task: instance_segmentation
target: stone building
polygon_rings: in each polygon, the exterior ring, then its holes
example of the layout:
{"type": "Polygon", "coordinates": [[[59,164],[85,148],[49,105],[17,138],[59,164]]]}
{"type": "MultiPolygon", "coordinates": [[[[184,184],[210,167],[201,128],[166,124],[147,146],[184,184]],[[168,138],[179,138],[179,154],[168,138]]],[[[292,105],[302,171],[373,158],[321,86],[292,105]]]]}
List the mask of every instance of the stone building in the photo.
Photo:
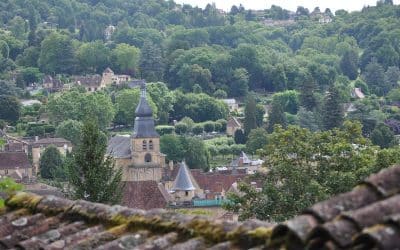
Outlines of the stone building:
{"type": "Polygon", "coordinates": [[[241,129],[242,129],[242,125],[240,123],[237,119],[236,117],[231,117],[227,122],[227,126],[226,131],[227,135],[232,136],[235,134],[236,130],[241,129]]]}
{"type": "Polygon", "coordinates": [[[17,152],[0,152],[0,177],[7,176],[12,178],[17,181],[21,181],[32,178],[32,167],[25,152],[21,151],[17,152]]]}
{"type": "Polygon", "coordinates": [[[160,137],[155,128],[153,114],[152,110],[147,101],[146,96],[146,90],[145,85],[141,85],[141,95],[140,100],[135,112],[135,121],[133,134],[129,136],[118,135],[110,139],[108,145],[107,154],[112,156],[116,162],[116,166],[123,168],[123,180],[128,182],[133,181],[154,181],[159,182],[162,178],[163,169],[165,166],[165,155],[160,152],[160,137]]]}

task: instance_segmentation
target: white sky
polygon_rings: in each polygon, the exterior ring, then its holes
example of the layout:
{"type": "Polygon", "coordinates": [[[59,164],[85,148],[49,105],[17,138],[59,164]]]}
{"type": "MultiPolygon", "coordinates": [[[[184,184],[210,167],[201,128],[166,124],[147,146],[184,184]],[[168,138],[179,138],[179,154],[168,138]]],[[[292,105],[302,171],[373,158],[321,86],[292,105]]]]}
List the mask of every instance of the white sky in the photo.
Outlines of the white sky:
{"type": "MultiPolygon", "coordinates": [[[[357,10],[361,10],[365,6],[372,6],[376,5],[377,0],[176,0],[174,1],[181,4],[185,3],[189,4],[203,8],[209,3],[215,3],[217,7],[224,10],[229,11],[232,5],[237,5],[241,4],[247,9],[263,9],[270,8],[271,5],[275,5],[280,6],[286,9],[294,11],[297,9],[297,6],[303,6],[307,8],[311,11],[316,7],[320,7],[321,11],[325,11],[325,8],[330,8],[333,12],[339,9],[343,9],[351,11],[357,10]]],[[[393,2],[396,4],[400,4],[400,0],[394,0],[393,2]]]]}

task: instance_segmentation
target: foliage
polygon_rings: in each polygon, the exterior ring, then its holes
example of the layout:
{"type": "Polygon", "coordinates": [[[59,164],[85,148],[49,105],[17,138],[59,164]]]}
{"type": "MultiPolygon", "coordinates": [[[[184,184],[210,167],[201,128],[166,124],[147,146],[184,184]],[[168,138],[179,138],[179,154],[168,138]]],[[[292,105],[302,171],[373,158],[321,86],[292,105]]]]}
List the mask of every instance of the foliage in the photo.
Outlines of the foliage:
{"type": "Polygon", "coordinates": [[[58,95],[53,95],[49,100],[47,107],[51,121],[58,124],[67,119],[82,121],[93,118],[98,121],[100,128],[104,129],[109,125],[114,117],[115,110],[111,102],[111,98],[103,93],[99,92],[91,93],[82,93],[74,90],[72,91],[64,92],[58,95]]]}
{"type": "Polygon", "coordinates": [[[174,126],[164,125],[158,125],[160,126],[156,126],[156,128],[155,128],[158,134],[162,136],[162,135],[173,134],[175,129],[174,126]]]}
{"type": "Polygon", "coordinates": [[[47,147],[41,155],[40,160],[39,167],[40,165],[40,174],[42,178],[47,179],[53,179],[54,177],[54,173],[63,166],[63,158],[60,152],[57,148],[57,147],[51,145],[51,146],[47,147]]]}
{"type": "MultiPolygon", "coordinates": [[[[5,193],[9,195],[15,192],[23,190],[23,185],[15,183],[16,182],[12,179],[7,177],[3,177],[1,178],[0,179],[0,191],[1,193],[5,193]]],[[[4,200],[0,198],[0,210],[4,205],[4,200]]]]}
{"type": "MultiPolygon", "coordinates": [[[[265,151],[268,155],[267,160],[264,166],[268,169],[268,175],[259,177],[263,184],[262,192],[258,192],[253,188],[245,184],[241,185],[239,189],[244,195],[231,194],[229,198],[233,203],[227,204],[227,208],[240,213],[240,220],[255,216],[259,219],[281,221],[293,216],[305,208],[332,195],[348,191],[359,181],[380,168],[375,166],[379,150],[363,137],[361,131],[361,125],[357,123],[345,122],[343,130],[335,129],[322,132],[311,132],[307,129],[300,128],[295,126],[289,126],[287,131],[278,126],[268,139],[265,151]]],[[[381,161],[390,161],[391,157],[387,155],[382,157],[381,161]]]]}
{"type": "Polygon", "coordinates": [[[172,134],[165,134],[167,135],[162,135],[160,138],[160,151],[165,154],[166,154],[166,159],[169,161],[179,162],[183,160],[185,156],[184,151],[185,153],[185,149],[183,147],[181,138],[172,134]]]}
{"type": "Polygon", "coordinates": [[[287,123],[285,114],[283,110],[283,107],[277,102],[273,102],[271,106],[271,108],[268,115],[268,132],[272,132],[274,129],[275,125],[280,125],[284,127],[286,127],[287,123]]]}
{"type": "Polygon", "coordinates": [[[13,123],[17,122],[20,116],[20,113],[21,105],[19,101],[16,97],[12,96],[10,96],[0,95],[0,119],[3,120],[13,123]]]}
{"type": "Polygon", "coordinates": [[[247,139],[245,134],[244,133],[242,129],[237,129],[234,134],[234,137],[235,143],[240,144],[245,144],[247,139]]]}
{"type": "Polygon", "coordinates": [[[395,145],[396,140],[394,134],[386,124],[380,123],[375,128],[372,132],[370,137],[373,144],[380,146],[382,148],[387,148],[392,146],[395,145]]]}
{"type": "Polygon", "coordinates": [[[251,94],[247,96],[245,108],[244,112],[245,116],[244,123],[244,129],[245,135],[248,135],[252,129],[257,128],[257,119],[256,108],[256,104],[253,94],[252,96],[251,94]]]}
{"type": "Polygon", "coordinates": [[[325,129],[327,130],[332,129],[336,127],[340,127],[342,124],[344,118],[344,114],[342,105],[340,102],[339,92],[337,88],[335,86],[331,86],[329,90],[327,95],[325,98],[325,100],[323,112],[323,124],[325,129]]]}
{"type": "Polygon", "coordinates": [[[97,124],[92,121],[88,121],[84,123],[82,131],[82,140],[81,142],[72,153],[72,157],[66,161],[66,172],[67,180],[70,186],[69,193],[74,199],[82,199],[94,202],[113,204],[120,202],[123,190],[122,177],[122,170],[116,167],[113,158],[110,156],[105,156],[107,144],[102,135],[97,124]]]}
{"type": "Polygon", "coordinates": [[[267,143],[268,134],[266,130],[262,128],[258,128],[252,130],[249,135],[246,144],[246,151],[252,154],[253,155],[257,153],[257,150],[263,149],[264,147],[267,143]]]}
{"type": "Polygon", "coordinates": [[[135,74],[138,70],[140,57],[140,50],[134,46],[131,46],[127,44],[122,43],[117,45],[115,49],[111,51],[111,60],[112,64],[117,72],[124,73],[124,74],[135,75],[135,74]]]}
{"type": "Polygon", "coordinates": [[[81,122],[74,120],[65,120],[57,126],[56,131],[56,136],[59,137],[66,139],[72,142],[73,145],[78,145],[80,142],[82,135],[81,133],[83,125],[81,122]]]}
{"type": "Polygon", "coordinates": [[[192,131],[195,135],[199,135],[203,133],[204,129],[204,124],[195,124],[192,129],[192,131]]]}

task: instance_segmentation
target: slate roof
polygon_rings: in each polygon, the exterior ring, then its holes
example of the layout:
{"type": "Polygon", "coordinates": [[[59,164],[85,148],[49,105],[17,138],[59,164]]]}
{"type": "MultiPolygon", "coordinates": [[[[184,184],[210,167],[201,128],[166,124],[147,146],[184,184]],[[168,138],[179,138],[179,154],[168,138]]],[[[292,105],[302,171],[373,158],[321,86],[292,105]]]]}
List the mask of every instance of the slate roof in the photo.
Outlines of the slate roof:
{"type": "Polygon", "coordinates": [[[152,138],[159,137],[159,134],[156,132],[154,122],[154,118],[152,117],[153,113],[151,108],[147,101],[145,84],[144,83],[141,87],[141,95],[139,103],[135,111],[135,115],[136,115],[134,127],[133,137],[136,138],[152,138]]]}
{"type": "Polygon", "coordinates": [[[246,221],[241,223],[221,220],[210,220],[205,217],[184,215],[160,209],[146,211],[117,206],[110,206],[82,201],[72,201],[52,196],[42,196],[26,193],[18,193],[6,200],[6,209],[0,210],[0,248],[5,249],[15,248],[30,249],[198,249],[365,249],[400,249],[400,167],[392,167],[371,176],[351,191],[316,204],[300,215],[284,223],[276,225],[255,220],[246,221]]]}
{"type": "Polygon", "coordinates": [[[172,191],[190,191],[195,190],[195,188],[191,180],[188,167],[186,166],[185,162],[179,163],[180,167],[173,186],[172,191]]]}
{"type": "Polygon", "coordinates": [[[131,156],[131,138],[126,136],[114,136],[108,141],[107,154],[112,156],[115,158],[130,158],[131,156]]]}
{"type": "Polygon", "coordinates": [[[227,122],[227,126],[232,127],[241,127],[241,125],[239,121],[238,121],[236,117],[233,117],[229,118],[227,122]]]}
{"type": "Polygon", "coordinates": [[[22,169],[29,168],[32,166],[31,165],[25,152],[0,152],[0,168],[1,170],[8,169],[16,169],[18,168],[22,169]]]}

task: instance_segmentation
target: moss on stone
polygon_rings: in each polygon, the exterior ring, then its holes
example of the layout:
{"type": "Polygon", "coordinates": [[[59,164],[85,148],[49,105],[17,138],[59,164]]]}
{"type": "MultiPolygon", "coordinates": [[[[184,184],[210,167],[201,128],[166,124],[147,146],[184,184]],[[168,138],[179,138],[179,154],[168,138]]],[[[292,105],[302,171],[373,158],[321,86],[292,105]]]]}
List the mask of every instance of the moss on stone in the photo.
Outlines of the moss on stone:
{"type": "Polygon", "coordinates": [[[19,192],[15,194],[10,196],[5,202],[6,206],[11,207],[23,208],[27,208],[33,210],[35,209],[37,205],[43,198],[42,196],[37,195],[29,193],[19,192]]]}

